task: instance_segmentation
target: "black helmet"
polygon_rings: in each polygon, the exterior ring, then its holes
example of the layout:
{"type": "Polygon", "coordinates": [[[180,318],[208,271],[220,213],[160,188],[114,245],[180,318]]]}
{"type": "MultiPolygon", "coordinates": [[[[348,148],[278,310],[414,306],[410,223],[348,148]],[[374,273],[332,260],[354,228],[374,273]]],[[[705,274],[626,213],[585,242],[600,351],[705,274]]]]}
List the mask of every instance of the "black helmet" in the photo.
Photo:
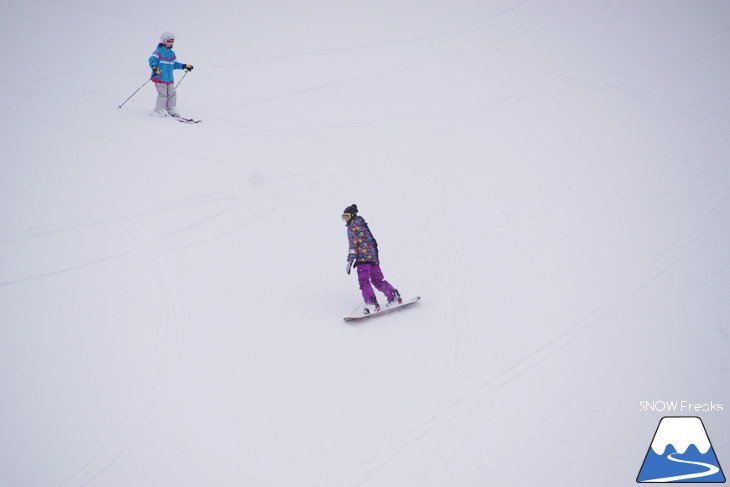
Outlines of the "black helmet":
{"type": "Polygon", "coordinates": [[[353,204],[349,206],[343,211],[342,217],[343,221],[347,222],[349,221],[357,215],[358,209],[356,204],[353,204]]]}

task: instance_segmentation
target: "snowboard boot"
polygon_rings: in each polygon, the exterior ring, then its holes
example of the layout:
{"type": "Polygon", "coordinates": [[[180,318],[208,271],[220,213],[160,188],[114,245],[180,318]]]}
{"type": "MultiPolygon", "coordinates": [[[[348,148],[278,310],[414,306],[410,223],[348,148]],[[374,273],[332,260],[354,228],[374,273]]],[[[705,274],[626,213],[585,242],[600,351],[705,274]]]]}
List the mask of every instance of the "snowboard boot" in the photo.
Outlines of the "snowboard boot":
{"type": "Polygon", "coordinates": [[[386,308],[388,308],[402,304],[403,301],[397,289],[393,289],[393,296],[386,304],[386,308]]]}
{"type": "Polygon", "coordinates": [[[375,301],[374,299],[373,303],[365,304],[363,308],[363,314],[365,315],[373,313],[380,311],[380,307],[376,299],[375,301]]]}

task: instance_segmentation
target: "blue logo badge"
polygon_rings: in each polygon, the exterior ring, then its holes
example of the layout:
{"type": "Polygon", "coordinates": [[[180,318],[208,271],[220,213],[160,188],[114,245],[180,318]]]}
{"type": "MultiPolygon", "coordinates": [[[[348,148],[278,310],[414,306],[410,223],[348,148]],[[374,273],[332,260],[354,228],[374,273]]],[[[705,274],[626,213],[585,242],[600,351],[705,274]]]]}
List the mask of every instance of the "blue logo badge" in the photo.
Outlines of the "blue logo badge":
{"type": "Polygon", "coordinates": [[[676,482],[699,483],[722,483],[726,480],[706,431],[704,425],[699,417],[664,417],[660,421],[637,478],[638,483],[663,483],[676,482]]]}

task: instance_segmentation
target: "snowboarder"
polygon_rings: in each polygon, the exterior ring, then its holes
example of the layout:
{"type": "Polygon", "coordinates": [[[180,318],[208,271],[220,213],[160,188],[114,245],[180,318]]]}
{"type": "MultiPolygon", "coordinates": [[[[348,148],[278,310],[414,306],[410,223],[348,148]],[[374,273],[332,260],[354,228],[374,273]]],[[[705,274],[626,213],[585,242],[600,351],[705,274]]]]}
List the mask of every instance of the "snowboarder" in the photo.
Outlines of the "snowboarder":
{"type": "Polygon", "coordinates": [[[178,69],[183,69],[188,72],[193,70],[193,66],[188,64],[183,64],[176,61],[176,55],[172,49],[175,39],[174,33],[166,31],[161,34],[159,44],[149,59],[149,64],[152,69],[152,74],[151,79],[155,84],[158,94],[155,108],[153,113],[162,116],[166,116],[165,109],[169,115],[177,117],[179,115],[176,110],[176,101],[177,97],[174,83],[173,70],[178,69]]]}
{"type": "Polygon", "coordinates": [[[358,207],[354,204],[347,207],[343,212],[342,219],[346,222],[349,247],[346,270],[349,275],[353,264],[357,271],[359,284],[365,304],[363,310],[364,315],[379,311],[380,307],[374,293],[373,286],[385,295],[387,299],[386,308],[402,303],[402,299],[397,289],[384,280],[383,274],[380,268],[377,243],[364,219],[357,215],[358,207]]]}

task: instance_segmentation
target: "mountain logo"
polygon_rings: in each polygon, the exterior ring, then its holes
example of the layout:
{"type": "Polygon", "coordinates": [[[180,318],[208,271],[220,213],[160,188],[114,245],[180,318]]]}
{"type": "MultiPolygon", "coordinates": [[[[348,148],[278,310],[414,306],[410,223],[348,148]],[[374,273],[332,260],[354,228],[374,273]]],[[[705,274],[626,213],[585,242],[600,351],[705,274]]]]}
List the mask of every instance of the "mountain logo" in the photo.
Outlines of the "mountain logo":
{"type": "Polygon", "coordinates": [[[676,482],[699,483],[724,483],[726,480],[702,421],[699,417],[664,417],[660,421],[637,478],[637,483],[665,483],[676,482]]]}

